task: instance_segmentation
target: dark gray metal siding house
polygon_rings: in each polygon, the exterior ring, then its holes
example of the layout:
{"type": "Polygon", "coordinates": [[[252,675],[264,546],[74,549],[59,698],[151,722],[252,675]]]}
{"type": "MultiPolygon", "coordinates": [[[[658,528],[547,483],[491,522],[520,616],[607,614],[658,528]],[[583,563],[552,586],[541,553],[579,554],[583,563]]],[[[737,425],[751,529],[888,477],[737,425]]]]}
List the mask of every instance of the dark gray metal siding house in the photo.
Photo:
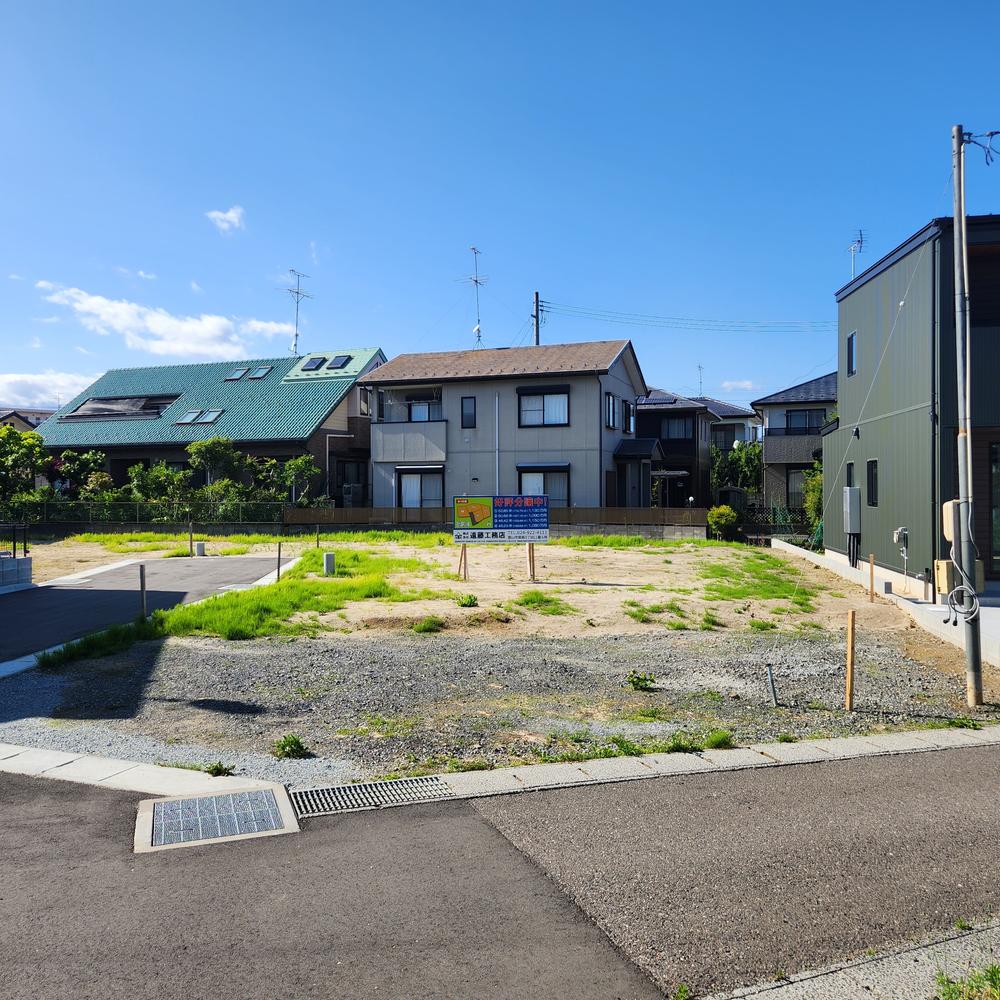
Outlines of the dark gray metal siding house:
{"type": "MultiPolygon", "coordinates": [[[[824,533],[827,549],[846,554],[841,492],[848,483],[861,488],[861,554],[873,553],[879,565],[901,573],[903,560],[891,534],[896,527],[909,528],[909,569],[916,575],[932,569],[934,559],[946,558],[948,548],[941,531],[940,505],[957,494],[955,358],[952,223],[948,218],[934,220],[835,294],[839,305],[838,337],[839,421],[823,435],[825,521],[824,533]]],[[[988,577],[1000,577],[1000,313],[1000,215],[968,217],[970,282],[973,476],[975,504],[975,537],[988,577]]]]}

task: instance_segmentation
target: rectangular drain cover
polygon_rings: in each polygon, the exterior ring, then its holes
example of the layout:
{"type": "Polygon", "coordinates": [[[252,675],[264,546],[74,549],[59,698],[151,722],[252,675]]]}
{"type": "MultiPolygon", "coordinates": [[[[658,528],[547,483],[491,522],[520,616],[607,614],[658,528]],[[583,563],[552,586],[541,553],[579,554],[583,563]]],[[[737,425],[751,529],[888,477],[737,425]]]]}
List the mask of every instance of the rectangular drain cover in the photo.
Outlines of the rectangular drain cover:
{"type": "Polygon", "coordinates": [[[289,793],[295,811],[299,818],[305,818],[339,813],[373,809],[451,798],[454,793],[438,775],[385,781],[298,790],[289,793]]]}
{"type": "Polygon", "coordinates": [[[284,826],[273,791],[266,789],[158,802],[154,802],[152,843],[154,847],[279,830],[284,826]]]}

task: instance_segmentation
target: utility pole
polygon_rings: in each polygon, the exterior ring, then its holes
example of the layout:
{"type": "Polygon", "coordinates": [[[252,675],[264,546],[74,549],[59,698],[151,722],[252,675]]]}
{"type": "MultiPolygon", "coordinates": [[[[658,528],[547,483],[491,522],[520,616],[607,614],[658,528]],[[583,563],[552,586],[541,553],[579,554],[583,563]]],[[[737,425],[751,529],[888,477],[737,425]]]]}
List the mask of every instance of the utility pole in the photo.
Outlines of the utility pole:
{"type": "Polygon", "coordinates": [[[535,290],[534,295],[533,324],[534,335],[533,340],[534,346],[540,346],[540,305],[539,292],[535,290]]]}
{"type": "Polygon", "coordinates": [[[963,585],[963,603],[965,626],[967,700],[969,708],[983,705],[983,695],[979,617],[975,612],[976,558],[973,534],[973,518],[970,457],[970,402],[967,383],[968,367],[969,300],[966,267],[966,226],[964,180],[964,156],[965,134],[961,124],[952,128],[952,146],[954,190],[953,252],[954,262],[956,374],[957,394],[957,437],[960,523],[960,538],[953,541],[963,585]]]}

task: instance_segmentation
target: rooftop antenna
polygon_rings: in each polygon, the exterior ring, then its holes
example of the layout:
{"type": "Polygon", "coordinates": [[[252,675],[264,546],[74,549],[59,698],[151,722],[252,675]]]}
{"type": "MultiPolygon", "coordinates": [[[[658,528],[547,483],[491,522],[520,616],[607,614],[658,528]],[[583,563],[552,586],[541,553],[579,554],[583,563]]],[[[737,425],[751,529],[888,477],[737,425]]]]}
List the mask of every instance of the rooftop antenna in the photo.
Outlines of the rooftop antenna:
{"type": "Polygon", "coordinates": [[[476,313],[476,324],[473,331],[476,336],[476,342],[473,349],[483,348],[482,340],[480,316],[480,305],[479,288],[488,281],[488,276],[479,274],[478,267],[478,257],[481,253],[475,246],[471,246],[470,249],[474,256],[474,275],[465,279],[475,287],[476,313]]]}
{"type": "Polygon", "coordinates": [[[295,318],[293,338],[291,343],[290,352],[294,355],[298,355],[299,321],[299,306],[302,299],[313,299],[313,295],[303,290],[301,286],[301,279],[310,276],[290,267],[289,272],[295,279],[295,287],[287,287],[283,290],[287,291],[295,301],[295,318]]]}
{"type": "Polygon", "coordinates": [[[703,366],[699,363],[697,366],[699,373],[699,397],[703,396],[703,366]]]}
{"type": "Polygon", "coordinates": [[[856,237],[849,246],[848,250],[851,255],[851,278],[854,279],[856,275],[856,256],[864,251],[865,235],[863,230],[858,228],[856,237]]]}

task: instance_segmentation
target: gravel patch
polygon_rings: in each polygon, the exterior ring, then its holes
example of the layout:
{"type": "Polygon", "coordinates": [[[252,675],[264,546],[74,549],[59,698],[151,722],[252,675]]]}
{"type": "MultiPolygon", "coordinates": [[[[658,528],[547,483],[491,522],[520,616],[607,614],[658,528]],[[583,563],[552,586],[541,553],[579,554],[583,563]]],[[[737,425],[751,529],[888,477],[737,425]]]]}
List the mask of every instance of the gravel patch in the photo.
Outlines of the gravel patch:
{"type": "Polygon", "coordinates": [[[614,738],[657,739],[681,728],[696,733],[724,727],[742,744],[775,739],[777,735],[843,735],[925,724],[928,720],[965,714],[961,676],[905,657],[897,638],[857,644],[856,713],[843,713],[843,636],[831,633],[759,635],[722,629],[712,633],[652,632],[647,636],[596,636],[575,639],[407,634],[234,642],[211,639],[176,639],[138,644],[124,654],[70,665],[58,673],[33,671],[0,681],[0,741],[142,760],[207,763],[218,759],[242,773],[299,785],[475,765],[495,766],[552,754],[589,751],[614,738]],[[296,732],[317,757],[301,761],[278,761],[267,752],[275,739],[296,732]],[[632,669],[656,674],[655,692],[633,692],[623,681],[632,669]],[[766,687],[766,664],[774,667],[781,705],[772,709],[766,687]]]}

